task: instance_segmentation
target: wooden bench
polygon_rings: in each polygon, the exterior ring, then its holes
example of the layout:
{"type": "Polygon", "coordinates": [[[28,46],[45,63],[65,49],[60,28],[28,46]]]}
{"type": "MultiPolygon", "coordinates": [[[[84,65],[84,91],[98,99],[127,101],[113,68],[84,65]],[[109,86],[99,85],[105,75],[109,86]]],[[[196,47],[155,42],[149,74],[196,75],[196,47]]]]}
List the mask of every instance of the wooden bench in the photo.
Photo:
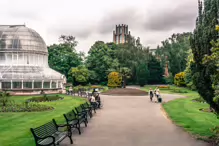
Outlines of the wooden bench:
{"type": "Polygon", "coordinates": [[[72,134],[71,130],[70,125],[67,124],[63,125],[57,125],[56,121],[53,118],[53,120],[43,125],[36,128],[30,128],[31,131],[33,135],[35,140],[36,146],[48,146],[52,145],[55,146],[57,145],[63,140],[67,137],[69,137],[71,145],[72,144],[73,144],[72,138],[72,134]]]}
{"type": "Polygon", "coordinates": [[[69,124],[71,127],[71,129],[77,129],[79,133],[80,134],[81,134],[80,125],[82,123],[86,124],[85,125],[86,128],[87,126],[87,125],[85,117],[81,116],[77,116],[77,115],[74,110],[71,111],[65,114],[64,115],[65,118],[68,125],[69,124]]]}

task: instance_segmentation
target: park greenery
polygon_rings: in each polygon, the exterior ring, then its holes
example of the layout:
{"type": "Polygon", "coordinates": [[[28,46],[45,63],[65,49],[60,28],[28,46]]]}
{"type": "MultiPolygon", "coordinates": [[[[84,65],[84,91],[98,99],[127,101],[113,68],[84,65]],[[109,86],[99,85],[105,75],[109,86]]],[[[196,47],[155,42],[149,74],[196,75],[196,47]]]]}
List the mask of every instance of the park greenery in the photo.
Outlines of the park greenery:
{"type": "MultiPolygon", "coordinates": [[[[91,47],[86,57],[83,52],[77,52],[75,48],[78,44],[74,36],[60,36],[60,44],[55,44],[48,47],[49,55],[49,65],[54,69],[62,73],[67,77],[67,81],[75,86],[80,85],[87,85],[96,84],[104,86],[108,85],[109,86],[124,87],[127,85],[137,84],[141,86],[148,84],[174,84],[177,86],[182,86],[197,91],[200,96],[198,100],[206,102],[208,104],[195,103],[188,99],[183,99],[171,102],[170,107],[163,105],[173,119],[177,116],[183,121],[183,116],[188,118],[187,124],[191,124],[190,118],[196,118],[196,116],[189,117],[178,113],[183,112],[184,108],[178,109],[181,111],[172,111],[170,110],[182,104],[188,109],[187,105],[198,104],[197,107],[205,107],[209,106],[211,111],[218,115],[219,113],[219,55],[219,44],[218,40],[219,28],[218,24],[219,4],[219,0],[204,0],[198,3],[199,10],[195,28],[193,32],[189,32],[175,33],[168,38],[161,42],[161,45],[157,47],[155,54],[150,53],[149,47],[142,45],[140,37],[129,36],[127,42],[123,44],[117,44],[110,42],[96,41],[91,47]],[[164,77],[164,70],[167,66],[170,75],[164,77]]],[[[185,94],[189,91],[185,90],[172,89],[170,93],[176,93],[185,94]]],[[[206,115],[201,114],[194,111],[191,115],[197,115],[197,119],[206,115]]],[[[214,116],[212,116],[206,118],[212,120],[214,116]]]]}
{"type": "MultiPolygon", "coordinates": [[[[1,130],[0,134],[1,140],[1,145],[4,146],[31,146],[35,145],[34,142],[32,134],[30,132],[30,127],[37,127],[42,125],[54,118],[59,124],[63,124],[65,123],[65,119],[64,118],[63,113],[66,113],[70,111],[81,104],[85,102],[85,99],[77,97],[72,98],[72,96],[60,95],[58,96],[63,97],[65,98],[62,100],[52,102],[32,103],[29,104],[37,104],[36,111],[34,112],[22,111],[24,112],[8,112],[6,113],[0,112],[0,118],[1,116],[0,125],[1,130]],[[38,107],[48,107],[52,108],[48,111],[40,111],[40,113],[38,107]]],[[[12,96],[11,95],[10,100],[15,102],[17,104],[21,105],[25,104],[26,101],[32,97],[30,96],[12,96]]],[[[10,106],[13,107],[15,106],[10,106]]],[[[21,109],[23,108],[18,108],[21,109]]]]}
{"type": "Polygon", "coordinates": [[[178,86],[186,86],[193,90],[197,90],[201,96],[210,106],[217,113],[219,113],[218,82],[218,33],[219,27],[217,26],[218,22],[218,0],[204,0],[203,2],[199,1],[199,8],[198,15],[194,32],[175,33],[160,43],[162,44],[156,48],[155,56],[150,53],[149,47],[142,45],[140,37],[131,36],[127,37],[128,41],[123,44],[117,44],[110,42],[96,41],[91,47],[86,57],[83,52],[77,52],[75,48],[77,44],[76,38],[72,36],[60,36],[60,44],[55,44],[48,47],[49,55],[49,65],[54,69],[62,73],[67,77],[67,81],[75,86],[79,85],[83,85],[97,84],[105,86],[109,84],[108,81],[109,74],[112,72],[118,72],[122,78],[122,87],[132,84],[144,86],[146,84],[174,84],[178,86]],[[169,71],[169,76],[164,77],[164,70],[167,66],[169,71]]]}

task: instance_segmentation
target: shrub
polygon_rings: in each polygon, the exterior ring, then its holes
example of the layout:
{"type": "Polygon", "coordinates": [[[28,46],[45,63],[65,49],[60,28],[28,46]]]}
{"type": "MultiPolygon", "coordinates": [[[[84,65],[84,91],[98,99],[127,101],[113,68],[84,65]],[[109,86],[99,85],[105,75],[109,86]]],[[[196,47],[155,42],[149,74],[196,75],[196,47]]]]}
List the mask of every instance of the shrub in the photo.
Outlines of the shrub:
{"type": "Polygon", "coordinates": [[[6,106],[9,102],[10,101],[9,97],[10,99],[10,94],[7,92],[0,92],[0,103],[2,106],[6,106]]]}
{"type": "Polygon", "coordinates": [[[193,99],[193,101],[197,102],[201,102],[202,103],[207,102],[201,97],[193,99]]]}
{"type": "Polygon", "coordinates": [[[174,83],[175,85],[180,87],[185,86],[186,86],[185,79],[185,73],[183,72],[176,74],[174,78],[174,83]]]}
{"type": "Polygon", "coordinates": [[[108,87],[120,87],[122,82],[122,78],[118,72],[111,72],[108,76],[108,87]]]}
{"type": "Polygon", "coordinates": [[[172,92],[175,93],[188,93],[188,91],[179,89],[173,89],[172,92]]]}
{"type": "Polygon", "coordinates": [[[50,110],[54,109],[53,107],[45,105],[43,105],[36,103],[30,103],[26,102],[22,104],[13,104],[5,106],[3,106],[0,108],[0,112],[36,112],[50,110]]]}
{"type": "Polygon", "coordinates": [[[59,96],[60,95],[51,95],[49,96],[45,94],[43,96],[39,96],[33,97],[27,100],[27,102],[39,102],[52,101],[61,100],[64,98],[59,96]]]}

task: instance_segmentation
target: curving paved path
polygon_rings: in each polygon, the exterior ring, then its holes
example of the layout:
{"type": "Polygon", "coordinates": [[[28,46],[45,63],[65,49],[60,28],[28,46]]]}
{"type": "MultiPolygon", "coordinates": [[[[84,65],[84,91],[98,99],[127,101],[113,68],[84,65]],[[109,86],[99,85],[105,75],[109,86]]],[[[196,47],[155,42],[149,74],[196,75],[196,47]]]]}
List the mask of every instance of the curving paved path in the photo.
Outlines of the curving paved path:
{"type": "MultiPolygon", "coordinates": [[[[160,108],[160,104],[155,103],[151,103],[148,96],[129,97],[115,96],[107,96],[101,95],[104,106],[102,110],[98,110],[96,114],[89,122],[87,128],[82,128],[82,134],[78,135],[77,133],[73,134],[74,146],[207,146],[207,144],[203,142],[195,140],[180,128],[174,125],[171,121],[166,118],[160,108]]],[[[173,95],[163,94],[162,96],[164,101],[166,101],[183,97],[178,95],[173,95]]],[[[69,145],[68,138],[60,145],[69,145]]]]}

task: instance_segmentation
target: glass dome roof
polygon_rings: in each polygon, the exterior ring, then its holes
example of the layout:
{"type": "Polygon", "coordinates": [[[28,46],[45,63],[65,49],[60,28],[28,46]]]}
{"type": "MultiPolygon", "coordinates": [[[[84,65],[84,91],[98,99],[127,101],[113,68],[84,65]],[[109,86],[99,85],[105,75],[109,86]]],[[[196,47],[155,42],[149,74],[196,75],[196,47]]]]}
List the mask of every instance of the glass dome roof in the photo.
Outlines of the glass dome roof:
{"type": "Polygon", "coordinates": [[[38,88],[56,88],[61,87],[61,85],[65,80],[65,76],[54,70],[49,67],[48,62],[48,52],[47,47],[44,41],[40,35],[35,31],[23,25],[11,25],[13,26],[0,25],[0,88],[12,88],[10,89],[19,88],[24,89],[26,84],[33,89],[38,88]],[[39,82],[38,86],[34,86],[35,82],[39,82]],[[32,81],[32,84],[28,83],[32,81]],[[54,81],[55,85],[52,85],[54,81]],[[44,82],[46,84],[44,87],[44,82]]]}
{"type": "Polygon", "coordinates": [[[11,51],[28,51],[41,52],[48,53],[47,48],[45,43],[41,36],[35,31],[34,30],[29,28],[24,25],[9,25],[11,26],[4,25],[0,25],[0,51],[4,50],[11,51]]]}

